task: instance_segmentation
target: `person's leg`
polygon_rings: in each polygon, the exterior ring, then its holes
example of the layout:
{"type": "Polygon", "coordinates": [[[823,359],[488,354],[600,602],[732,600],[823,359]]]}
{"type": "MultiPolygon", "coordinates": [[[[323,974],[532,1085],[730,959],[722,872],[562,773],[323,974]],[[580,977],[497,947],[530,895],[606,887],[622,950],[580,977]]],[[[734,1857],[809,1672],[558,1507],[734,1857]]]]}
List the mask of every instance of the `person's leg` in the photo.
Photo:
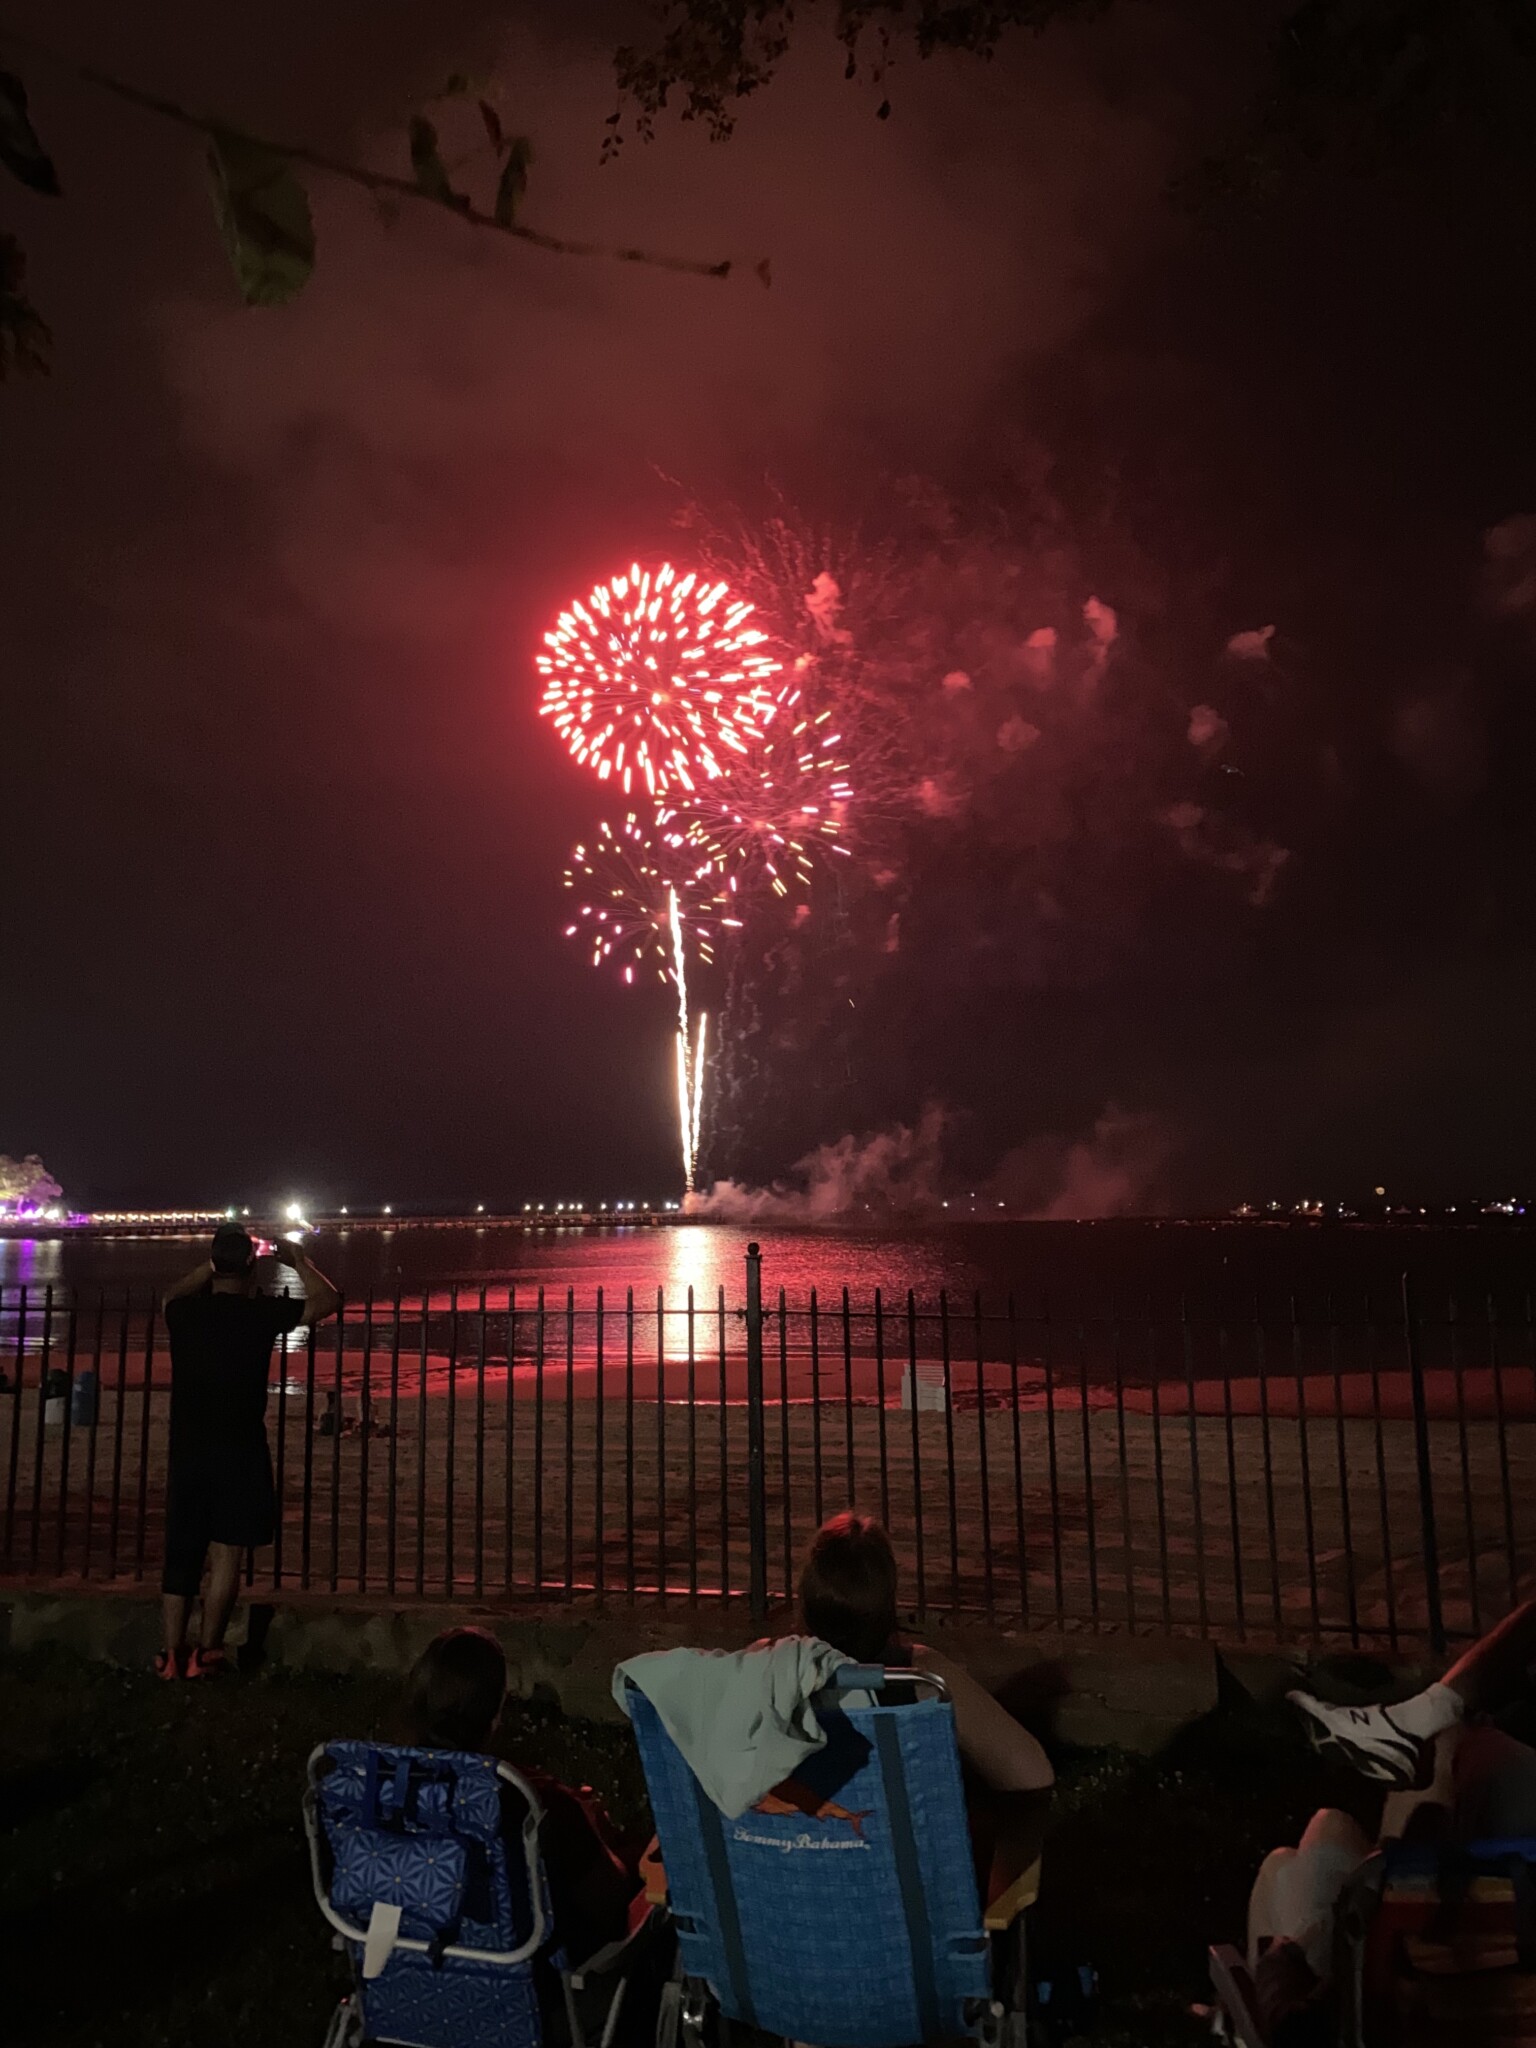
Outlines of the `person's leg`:
{"type": "Polygon", "coordinates": [[[1359,1823],[1350,1815],[1338,1809],[1324,1808],[1314,1814],[1303,1834],[1298,1847],[1298,1854],[1324,1852],[1330,1856],[1348,1860],[1351,1867],[1356,1867],[1372,1853],[1372,1843],[1359,1823]]]}
{"type": "Polygon", "coordinates": [[[173,1471],[167,1487],[165,1545],[162,1579],[162,1620],[164,1649],[156,1661],[156,1671],[165,1678],[180,1677],[186,1669],[188,1618],[202,1578],[207,1549],[206,1534],[196,1485],[186,1475],[173,1471]]]}
{"type": "Polygon", "coordinates": [[[1461,1698],[1466,1713],[1492,1712],[1514,1701],[1527,1688],[1532,1667],[1536,1662],[1536,1599],[1516,1608],[1459,1659],[1445,1675],[1442,1684],[1461,1698]]]}
{"type": "Polygon", "coordinates": [[[1313,1815],[1296,1850],[1274,1850],[1264,1861],[1251,1894],[1249,1913],[1249,1959],[1252,1967],[1265,1941],[1288,1938],[1302,1950],[1315,1977],[1327,1979],[1331,1961],[1334,1915],[1345,1884],[1371,1853],[1371,1844],[1352,1817],[1330,1808],[1313,1815]]]}
{"type": "Polygon", "coordinates": [[[185,1593],[166,1592],[162,1599],[163,1636],[165,1668],[176,1668],[184,1661],[187,1645],[187,1626],[191,1602],[185,1593]]]}
{"type": "Polygon", "coordinates": [[[1291,1931],[1284,1918],[1282,1891],[1284,1873],[1297,1856],[1296,1848],[1282,1847],[1269,1852],[1261,1864],[1251,1891],[1248,1911],[1247,1956],[1250,1971],[1256,1966],[1260,1953],[1269,1942],[1289,1935],[1291,1931]]]}
{"type": "Polygon", "coordinates": [[[208,1675],[225,1669],[224,1638],[237,1598],[241,1565],[247,1551],[271,1543],[275,1532],[275,1496],[270,1452],[264,1432],[256,1440],[223,1455],[216,1480],[216,1502],[210,1520],[212,1570],[199,1633],[199,1646],[191,1667],[193,1675],[208,1675]]]}
{"type": "Polygon", "coordinates": [[[1528,1602],[1511,1613],[1450,1668],[1445,1677],[1405,1701],[1389,1707],[1336,1707],[1304,1691],[1294,1691],[1287,1696],[1305,1717],[1315,1747],[1380,1782],[1401,1788],[1425,1786],[1432,1766],[1431,1746],[1438,1735],[1470,1713],[1485,1712],[1511,1702],[1525,1686],[1536,1652],[1536,1602],[1528,1602]]]}
{"type": "Polygon", "coordinates": [[[210,1566],[208,1586],[204,1599],[199,1636],[199,1648],[203,1653],[222,1652],[226,1632],[237,1598],[242,1552],[240,1546],[216,1541],[210,1547],[210,1566]]]}

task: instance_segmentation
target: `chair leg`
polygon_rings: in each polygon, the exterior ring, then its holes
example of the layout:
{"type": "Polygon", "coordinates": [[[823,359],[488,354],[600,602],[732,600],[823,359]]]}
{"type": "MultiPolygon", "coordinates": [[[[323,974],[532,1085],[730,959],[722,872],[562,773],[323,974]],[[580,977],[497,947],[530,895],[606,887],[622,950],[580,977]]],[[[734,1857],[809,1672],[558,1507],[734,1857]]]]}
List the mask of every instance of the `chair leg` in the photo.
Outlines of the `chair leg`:
{"type": "Polygon", "coordinates": [[[627,1988],[627,1978],[621,1977],[613,1988],[606,2012],[598,2048],[611,2048],[616,2031],[627,1988]]]}
{"type": "Polygon", "coordinates": [[[1002,2030],[1005,2048],[1030,2048],[1038,2032],[1031,2020],[1026,1916],[1021,1916],[1008,1931],[1001,1959],[999,1991],[1005,2008],[1005,2017],[1002,2030]]]}
{"type": "Polygon", "coordinates": [[[659,2005],[655,2048],[679,2048],[682,1994],[683,1987],[680,1978],[672,1977],[663,1988],[659,2005]]]}
{"type": "Polygon", "coordinates": [[[341,2000],[331,2018],[322,2048],[359,2048],[364,2038],[361,2011],[355,1999],[348,1997],[341,2000]]]}
{"type": "Polygon", "coordinates": [[[708,1995],[702,1982],[689,1978],[683,1978],[680,2012],[683,2048],[704,2048],[708,2010],[708,1995]]]}
{"type": "Polygon", "coordinates": [[[569,1972],[562,1970],[560,1979],[567,2021],[569,2039],[573,2048],[587,2048],[569,1972]]]}

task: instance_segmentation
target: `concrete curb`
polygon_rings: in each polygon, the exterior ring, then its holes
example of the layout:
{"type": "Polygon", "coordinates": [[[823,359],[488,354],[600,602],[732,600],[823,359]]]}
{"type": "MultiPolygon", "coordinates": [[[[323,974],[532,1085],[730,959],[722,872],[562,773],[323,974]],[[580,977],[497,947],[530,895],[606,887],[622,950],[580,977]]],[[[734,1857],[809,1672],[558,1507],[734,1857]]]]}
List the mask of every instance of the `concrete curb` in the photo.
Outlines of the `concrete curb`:
{"type": "MultiPolygon", "coordinates": [[[[444,1627],[473,1623],[494,1632],[506,1652],[513,1693],[546,1701],[573,1716],[601,1721],[618,1718],[610,1689],[614,1664],[639,1652],[673,1647],[738,1648],[750,1636],[746,1620],[708,1608],[394,1601],[385,1606],[360,1598],[284,1592],[243,1605],[235,1629],[258,1635],[267,1665],[292,1672],[405,1674],[431,1638],[444,1627]]],[[[971,1624],[925,1632],[1030,1718],[1048,1713],[1063,1740],[1087,1746],[1114,1745],[1154,1754],[1187,1724],[1214,1710],[1236,1680],[1255,1701],[1271,1704],[1296,1682],[1296,1658],[1283,1652],[1218,1650],[1212,1644],[1174,1638],[1052,1635],[997,1630],[971,1624]]],[[[159,1642],[159,1601],[140,1590],[61,1585],[0,1588],[0,1654],[57,1645],[85,1658],[128,1668],[149,1669],[159,1642]]]]}

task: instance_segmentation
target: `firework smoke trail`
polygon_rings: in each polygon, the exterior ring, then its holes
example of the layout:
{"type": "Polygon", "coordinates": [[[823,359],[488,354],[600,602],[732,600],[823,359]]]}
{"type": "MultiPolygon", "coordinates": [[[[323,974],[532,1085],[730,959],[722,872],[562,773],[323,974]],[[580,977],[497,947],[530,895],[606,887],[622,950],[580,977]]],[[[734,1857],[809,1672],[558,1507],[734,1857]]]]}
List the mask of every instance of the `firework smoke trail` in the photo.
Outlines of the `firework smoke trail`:
{"type": "Polygon", "coordinates": [[[700,1013],[695,1048],[692,1103],[690,1168],[689,1190],[692,1191],[692,1175],[696,1165],[700,1146],[702,1101],[707,1015],[700,1013]]]}
{"type": "Polygon", "coordinates": [[[676,888],[669,888],[669,916],[673,950],[673,974],[678,1000],[677,1060],[679,1120],[686,1193],[695,1192],[695,1171],[700,1137],[704,1047],[707,1018],[701,1014],[690,1077],[690,1027],[683,928],[676,888]]]}
{"type": "Polygon", "coordinates": [[[701,1012],[693,1045],[692,1073],[690,1079],[689,1056],[690,1025],[683,931],[676,890],[671,891],[670,914],[673,943],[673,976],[677,990],[679,1015],[677,1050],[679,1087],[679,1119],[686,1192],[694,1193],[696,1169],[701,1133],[704,1062],[707,1016],[701,1012]]]}
{"type": "Polygon", "coordinates": [[[690,1082],[686,1040],[680,1029],[676,1037],[676,1059],[680,1136],[685,1178],[685,1193],[694,1193],[694,1177],[690,1149],[691,1126],[690,1117],[690,1082]]]}
{"type": "Polygon", "coordinates": [[[686,969],[681,920],[676,890],[669,890],[669,916],[673,956],[673,975],[678,1001],[677,1055],[679,1086],[679,1109],[685,1181],[688,1193],[693,1191],[693,1157],[691,1143],[692,1121],[688,1057],[689,1041],[689,1026],[686,969]]]}

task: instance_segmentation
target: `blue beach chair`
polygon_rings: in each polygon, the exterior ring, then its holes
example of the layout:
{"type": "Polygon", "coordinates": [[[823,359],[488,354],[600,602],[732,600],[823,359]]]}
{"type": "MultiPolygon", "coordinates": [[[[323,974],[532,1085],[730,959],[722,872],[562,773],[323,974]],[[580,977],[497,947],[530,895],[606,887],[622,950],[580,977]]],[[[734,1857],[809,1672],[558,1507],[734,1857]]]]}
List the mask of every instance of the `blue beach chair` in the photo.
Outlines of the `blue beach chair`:
{"type": "Polygon", "coordinates": [[[309,1760],[304,1815],[316,1900],[353,1967],[353,1992],[336,2008],[325,2048],[354,2048],[365,2042],[410,2044],[410,2048],[541,2048],[544,2037],[536,1964],[559,1979],[573,2048],[587,2048],[575,1995],[593,1985],[608,1992],[597,2047],[608,2048],[620,2015],[630,1954],[648,1930],[640,1929],[572,1973],[558,1945],[537,1838],[542,1810],[533,1789],[512,1767],[481,1755],[338,1740],[315,1749],[309,1760]],[[502,1827],[500,1785],[513,1786],[525,1805],[520,1856],[510,1855],[502,1827]]]}
{"type": "Polygon", "coordinates": [[[835,1691],[873,1694],[892,1684],[915,1684],[931,1695],[899,1707],[818,1700],[827,1745],[756,1807],[736,1819],[726,1819],[705,1794],[648,1700],[631,1684],[627,1699],[652,1804],[667,1900],[679,1943],[679,1973],[664,2004],[662,2037],[701,2042],[712,2017],[823,2048],[904,2048],[904,2044],[973,2039],[995,2048],[1022,2048],[1028,2039],[1023,1916],[1038,1892],[1038,1863],[982,1913],[965,1810],[953,1715],[942,1680],[928,1674],[849,1665],[836,1672],[835,1691]]]}

